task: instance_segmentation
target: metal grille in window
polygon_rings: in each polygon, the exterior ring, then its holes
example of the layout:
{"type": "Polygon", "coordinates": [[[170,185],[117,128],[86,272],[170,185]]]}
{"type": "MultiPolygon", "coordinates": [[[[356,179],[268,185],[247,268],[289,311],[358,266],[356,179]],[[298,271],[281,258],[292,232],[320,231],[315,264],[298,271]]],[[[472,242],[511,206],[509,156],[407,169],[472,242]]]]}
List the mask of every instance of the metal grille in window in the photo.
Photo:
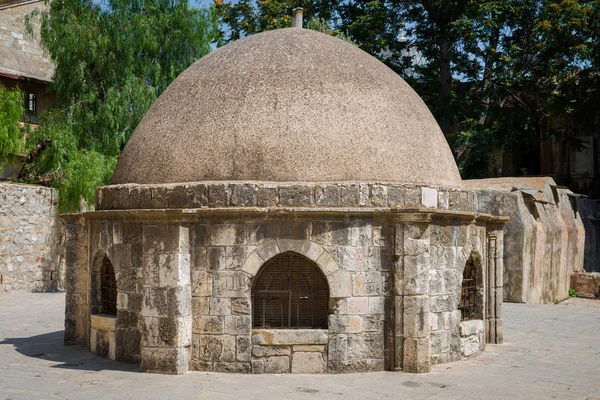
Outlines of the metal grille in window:
{"type": "Polygon", "coordinates": [[[459,309],[461,312],[462,320],[468,320],[482,317],[478,315],[477,298],[477,272],[474,260],[470,257],[465,267],[463,274],[460,303],[459,304],[459,309]]]}
{"type": "Polygon", "coordinates": [[[101,272],[101,309],[104,314],[117,315],[117,309],[116,305],[117,297],[117,286],[113,266],[109,259],[105,256],[103,260],[101,272]]]}
{"type": "Polygon", "coordinates": [[[310,260],[296,253],[288,252],[279,255],[265,263],[257,275],[252,293],[253,309],[253,328],[279,328],[283,329],[296,328],[312,328],[316,329],[327,328],[328,318],[329,289],[326,279],[318,267],[310,260]]]}

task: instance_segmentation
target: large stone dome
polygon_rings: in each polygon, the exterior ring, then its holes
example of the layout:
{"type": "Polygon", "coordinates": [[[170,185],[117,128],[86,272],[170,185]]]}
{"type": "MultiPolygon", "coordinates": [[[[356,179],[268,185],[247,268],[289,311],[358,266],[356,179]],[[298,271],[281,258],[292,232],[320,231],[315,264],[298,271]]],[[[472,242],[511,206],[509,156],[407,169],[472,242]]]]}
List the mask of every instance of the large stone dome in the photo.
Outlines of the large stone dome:
{"type": "Polygon", "coordinates": [[[146,184],[209,181],[333,182],[338,181],[371,181],[452,186],[460,185],[461,179],[447,142],[434,118],[418,95],[394,72],[378,60],[356,47],[339,39],[306,29],[290,28],[253,35],[218,49],[199,60],[180,75],[158,99],[136,129],[121,155],[111,184],[133,183],[146,184]]]}

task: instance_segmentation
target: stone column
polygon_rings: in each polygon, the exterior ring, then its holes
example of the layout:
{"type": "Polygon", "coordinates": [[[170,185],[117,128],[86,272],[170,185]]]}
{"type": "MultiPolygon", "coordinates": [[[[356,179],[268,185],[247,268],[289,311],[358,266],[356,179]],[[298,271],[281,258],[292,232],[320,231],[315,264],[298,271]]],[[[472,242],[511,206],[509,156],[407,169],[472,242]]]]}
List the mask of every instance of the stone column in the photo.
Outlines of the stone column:
{"type": "Polygon", "coordinates": [[[502,313],[503,291],[503,229],[495,229],[488,232],[488,280],[487,285],[488,289],[488,293],[486,305],[487,323],[487,343],[502,343],[503,339],[502,332],[502,313]]]}
{"type": "Polygon", "coordinates": [[[170,374],[182,374],[188,371],[192,331],[189,239],[189,231],[187,227],[175,225],[144,225],[142,229],[144,291],[143,289],[141,319],[139,325],[141,332],[141,371],[170,374]]]}
{"type": "Polygon", "coordinates": [[[89,286],[89,275],[88,226],[82,214],[66,214],[64,218],[66,234],[66,297],[64,345],[88,345],[89,337],[89,303],[88,298],[89,286]]]}
{"type": "Polygon", "coordinates": [[[395,325],[395,369],[401,369],[406,372],[418,373],[429,372],[431,368],[430,355],[429,319],[430,310],[429,281],[430,258],[429,254],[430,236],[429,221],[398,223],[395,228],[395,251],[396,259],[394,267],[395,325]]]}

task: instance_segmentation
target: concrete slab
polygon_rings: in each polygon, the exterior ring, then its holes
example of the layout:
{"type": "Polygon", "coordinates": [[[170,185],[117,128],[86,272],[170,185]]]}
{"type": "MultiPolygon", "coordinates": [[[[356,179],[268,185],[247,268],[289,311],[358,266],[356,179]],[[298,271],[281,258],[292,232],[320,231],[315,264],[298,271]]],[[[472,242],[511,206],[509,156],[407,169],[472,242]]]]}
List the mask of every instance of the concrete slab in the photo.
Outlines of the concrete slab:
{"type": "Polygon", "coordinates": [[[81,346],[63,347],[64,293],[23,294],[25,293],[0,294],[0,399],[43,399],[61,398],[93,400],[111,398],[176,399],[185,398],[219,400],[226,399],[404,399],[600,399],[600,300],[571,299],[558,305],[531,305],[505,303],[504,308],[505,345],[486,345],[486,351],[480,355],[465,361],[434,366],[431,373],[418,375],[395,372],[337,375],[249,375],[192,372],[182,376],[153,375],[137,372],[137,367],[100,358],[81,346]]]}

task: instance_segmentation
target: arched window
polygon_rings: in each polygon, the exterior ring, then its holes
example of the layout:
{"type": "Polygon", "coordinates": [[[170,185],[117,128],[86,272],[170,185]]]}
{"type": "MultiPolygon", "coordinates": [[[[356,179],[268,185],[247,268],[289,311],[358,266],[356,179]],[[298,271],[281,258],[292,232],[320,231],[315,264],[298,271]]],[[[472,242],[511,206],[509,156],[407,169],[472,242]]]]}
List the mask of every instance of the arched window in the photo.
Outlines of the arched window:
{"type": "Polygon", "coordinates": [[[106,314],[115,315],[117,314],[117,309],[116,305],[117,299],[117,287],[113,265],[106,255],[102,261],[100,280],[100,291],[101,289],[100,298],[101,312],[106,314]]]}
{"type": "Polygon", "coordinates": [[[329,288],[326,278],[315,263],[303,256],[293,252],[286,252],[275,257],[266,262],[259,271],[255,279],[252,292],[253,312],[253,328],[287,329],[294,328],[307,328],[322,329],[327,328],[328,320],[329,288]]]}
{"type": "Polygon", "coordinates": [[[483,277],[481,276],[479,265],[479,259],[472,254],[469,258],[464,269],[462,282],[460,303],[459,304],[459,309],[461,312],[462,320],[483,319],[483,306],[481,289],[483,277]]]}

